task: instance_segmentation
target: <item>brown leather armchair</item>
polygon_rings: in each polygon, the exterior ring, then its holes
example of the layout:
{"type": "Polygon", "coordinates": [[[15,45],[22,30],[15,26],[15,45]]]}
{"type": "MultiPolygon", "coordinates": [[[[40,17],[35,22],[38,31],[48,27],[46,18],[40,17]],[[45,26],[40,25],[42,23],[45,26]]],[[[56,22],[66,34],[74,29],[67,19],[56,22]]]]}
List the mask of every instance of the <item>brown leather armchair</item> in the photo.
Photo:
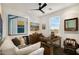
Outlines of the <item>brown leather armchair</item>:
{"type": "Polygon", "coordinates": [[[29,35],[29,43],[32,44],[36,43],[42,40],[40,39],[42,38],[39,38],[44,36],[40,33],[34,33],[31,35],[29,35]]]}

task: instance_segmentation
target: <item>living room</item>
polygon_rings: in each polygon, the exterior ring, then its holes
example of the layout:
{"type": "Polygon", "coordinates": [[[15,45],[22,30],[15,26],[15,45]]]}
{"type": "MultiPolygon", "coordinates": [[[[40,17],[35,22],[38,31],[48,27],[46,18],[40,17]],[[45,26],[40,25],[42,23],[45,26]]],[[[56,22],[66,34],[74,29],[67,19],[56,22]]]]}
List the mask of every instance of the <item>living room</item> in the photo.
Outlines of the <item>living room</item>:
{"type": "MultiPolygon", "coordinates": [[[[61,53],[60,50],[58,50],[60,48],[63,50],[64,48],[64,42],[68,37],[68,39],[72,39],[76,40],[77,44],[79,44],[79,39],[78,41],[79,32],[78,34],[79,30],[78,29],[79,26],[74,25],[78,28],[76,29],[73,29],[73,28],[69,30],[65,29],[67,30],[63,29],[66,27],[63,25],[67,25],[65,23],[66,18],[67,20],[70,19],[78,19],[79,13],[78,9],[79,10],[78,6],[79,8],[79,4],[78,3],[18,3],[20,4],[16,3],[1,3],[0,6],[0,12],[2,20],[1,35],[2,33],[1,38],[1,46],[2,46],[4,47],[0,47],[0,48],[4,48],[3,51],[5,51],[3,54],[4,56],[4,54],[8,54],[9,51],[11,50],[6,50],[6,48],[9,49],[8,46],[11,47],[14,45],[10,46],[12,45],[10,45],[11,41],[10,40],[9,44],[7,39],[11,39],[9,40],[13,39],[15,40],[15,42],[14,44],[16,45],[20,43],[16,43],[16,40],[15,39],[20,38],[18,39],[23,39],[19,42],[23,45],[24,43],[23,38],[20,37],[24,37],[26,40],[26,44],[29,45],[33,44],[32,45],[36,43],[36,44],[35,46],[30,47],[33,48],[34,48],[37,46],[37,49],[36,47],[37,51],[34,50],[30,51],[32,50],[30,48],[28,48],[29,49],[31,50],[23,49],[25,50],[22,52],[22,49],[20,50],[21,52],[16,53],[19,54],[25,54],[24,52],[31,51],[30,52],[30,53],[28,52],[26,55],[29,53],[29,54],[35,54],[35,53],[39,55],[39,53],[41,54],[52,55],[58,54],[60,55],[65,53],[61,53]],[[55,17],[58,16],[60,17],[60,22],[59,29],[58,33],[60,34],[57,35],[53,33],[55,32],[51,32],[50,27],[50,21],[52,17],[55,17]],[[54,35],[56,39],[59,39],[56,41],[56,45],[57,44],[60,46],[55,45],[57,46],[55,46],[53,43],[50,42],[53,42],[49,39],[52,38],[52,35],[54,38],[54,35]],[[46,7],[42,10],[45,12],[41,12],[40,10],[33,10],[39,8],[39,5],[43,6],[42,5],[44,4],[45,6],[46,7]],[[38,41],[42,41],[43,43],[47,42],[49,44],[45,44],[45,46],[43,45],[42,47],[44,48],[40,48],[40,45],[41,44],[36,42],[40,42],[38,41]],[[40,40],[37,38],[40,36],[42,36],[40,40]],[[59,51],[58,52],[54,52],[55,50],[55,49],[59,51]],[[18,25],[18,32],[17,29],[17,23],[18,25]],[[37,53],[40,49],[41,52],[37,53]],[[18,22],[16,21],[20,21],[19,20],[23,22],[18,22]],[[29,40],[31,43],[32,44],[29,44],[29,40]],[[38,35],[34,37],[33,35],[38,35]],[[52,46],[49,45],[53,44],[52,46]],[[25,33],[20,33],[23,32],[25,33]],[[49,47],[44,47],[47,46],[49,47]],[[38,47],[37,44],[38,45],[39,45],[38,47]],[[7,53],[6,51],[7,51],[8,51],[7,53]],[[34,51],[34,53],[32,52],[34,51]],[[39,50],[38,48],[39,47],[39,50]]],[[[77,53],[77,54],[79,53],[79,49],[78,48],[75,50],[77,53]]],[[[26,46],[21,46],[18,48],[24,47],[26,46]]],[[[72,27],[74,27],[73,25],[72,27]]]]}

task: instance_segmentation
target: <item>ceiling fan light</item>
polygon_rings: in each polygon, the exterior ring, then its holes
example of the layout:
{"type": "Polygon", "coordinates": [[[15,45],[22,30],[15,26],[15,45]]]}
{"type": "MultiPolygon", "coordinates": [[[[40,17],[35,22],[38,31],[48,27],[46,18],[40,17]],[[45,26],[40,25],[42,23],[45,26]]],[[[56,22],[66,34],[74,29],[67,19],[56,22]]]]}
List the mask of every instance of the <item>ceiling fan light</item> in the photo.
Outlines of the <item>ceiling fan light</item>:
{"type": "Polygon", "coordinates": [[[38,4],[41,5],[41,3],[38,4]]]}

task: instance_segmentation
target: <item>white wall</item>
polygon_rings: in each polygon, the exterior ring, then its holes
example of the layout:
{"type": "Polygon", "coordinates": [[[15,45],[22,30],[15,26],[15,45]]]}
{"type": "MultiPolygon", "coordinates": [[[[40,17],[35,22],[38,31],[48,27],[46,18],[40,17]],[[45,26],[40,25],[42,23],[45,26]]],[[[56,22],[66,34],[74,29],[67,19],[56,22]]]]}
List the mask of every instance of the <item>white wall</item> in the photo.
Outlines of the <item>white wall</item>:
{"type": "MultiPolygon", "coordinates": [[[[78,17],[79,19],[79,4],[75,6],[74,6],[63,11],[62,15],[61,16],[61,22],[60,27],[61,31],[60,31],[62,38],[62,48],[63,46],[63,40],[66,38],[71,38],[76,39],[76,40],[79,44],[79,30],[75,32],[65,32],[64,29],[64,20],[66,19],[78,17]],[[63,26],[62,27],[62,25],[63,25],[63,26]]],[[[78,21],[79,21],[79,20],[78,19],[78,21]]],[[[79,26],[78,25],[78,27],[79,27],[79,26]]]]}
{"type": "MultiPolygon", "coordinates": [[[[10,14],[23,17],[26,18],[28,18],[28,21],[29,22],[31,22],[31,21],[34,22],[38,22],[39,24],[39,19],[38,18],[33,16],[32,14],[26,13],[21,10],[23,8],[19,7],[14,6],[16,7],[12,6],[11,6],[7,4],[1,4],[0,7],[0,12],[3,14],[1,14],[3,22],[3,39],[5,39],[7,41],[5,42],[4,43],[0,48],[3,47],[4,50],[8,41],[9,42],[8,38],[7,40],[8,36],[8,14],[10,14]],[[20,9],[20,10],[17,9],[21,8],[20,9]],[[1,10],[2,8],[2,12],[1,10]]],[[[28,36],[30,33],[30,27],[29,23],[28,24],[28,36]]],[[[13,47],[14,46],[10,44],[12,43],[8,43],[9,47],[13,47]]],[[[9,39],[11,39],[16,36],[9,36],[9,39]]],[[[25,9],[24,7],[23,11],[25,9]]],[[[24,36],[24,35],[23,34],[23,36],[24,36]]]]}
{"type": "MultiPolygon", "coordinates": [[[[64,29],[64,20],[70,18],[78,17],[79,19],[79,4],[76,4],[76,5],[66,8],[62,10],[57,11],[53,13],[49,14],[45,16],[40,17],[42,21],[43,20],[47,25],[47,29],[44,31],[46,35],[49,34],[50,34],[49,28],[49,24],[48,19],[49,21],[51,17],[56,16],[60,16],[60,28],[59,33],[60,31],[60,36],[62,37],[61,41],[61,45],[63,48],[63,41],[67,38],[71,38],[76,39],[76,40],[79,44],[79,31],[73,32],[65,32],[64,29]]],[[[43,31],[42,30],[42,32],[43,32],[43,31]]]]}
{"type": "Polygon", "coordinates": [[[0,14],[1,12],[1,3],[0,5],[0,14]]]}
{"type": "Polygon", "coordinates": [[[47,16],[45,17],[39,17],[40,19],[40,31],[44,36],[48,37],[50,35],[50,31],[49,27],[50,29],[49,24],[49,20],[51,19],[47,16]],[[46,29],[44,31],[42,28],[42,24],[45,24],[46,25],[46,29]]]}
{"type": "MultiPolygon", "coordinates": [[[[9,3],[9,5],[7,4],[2,4],[2,13],[3,25],[3,38],[7,36],[8,36],[8,14],[9,14],[25,17],[23,18],[28,18],[29,21],[28,22],[32,21],[35,22],[39,22],[38,18],[33,16],[34,15],[32,15],[28,13],[23,12],[23,11],[25,8],[18,7],[11,5],[11,7],[9,3]],[[19,10],[18,11],[18,9],[19,9],[19,10]]],[[[30,34],[30,24],[28,27],[28,34],[30,34]]]]}

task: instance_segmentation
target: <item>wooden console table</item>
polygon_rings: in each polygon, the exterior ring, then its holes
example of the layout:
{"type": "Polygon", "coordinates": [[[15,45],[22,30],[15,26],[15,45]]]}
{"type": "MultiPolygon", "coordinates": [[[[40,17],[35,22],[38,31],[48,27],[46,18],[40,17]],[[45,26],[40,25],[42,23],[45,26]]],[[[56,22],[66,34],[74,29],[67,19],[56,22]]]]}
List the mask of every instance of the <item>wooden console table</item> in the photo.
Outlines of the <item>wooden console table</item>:
{"type": "Polygon", "coordinates": [[[61,38],[59,37],[55,38],[50,40],[50,41],[53,46],[57,46],[61,47],[61,38]]]}
{"type": "Polygon", "coordinates": [[[53,46],[49,44],[42,42],[42,47],[44,47],[44,55],[53,55],[53,46]]]}

